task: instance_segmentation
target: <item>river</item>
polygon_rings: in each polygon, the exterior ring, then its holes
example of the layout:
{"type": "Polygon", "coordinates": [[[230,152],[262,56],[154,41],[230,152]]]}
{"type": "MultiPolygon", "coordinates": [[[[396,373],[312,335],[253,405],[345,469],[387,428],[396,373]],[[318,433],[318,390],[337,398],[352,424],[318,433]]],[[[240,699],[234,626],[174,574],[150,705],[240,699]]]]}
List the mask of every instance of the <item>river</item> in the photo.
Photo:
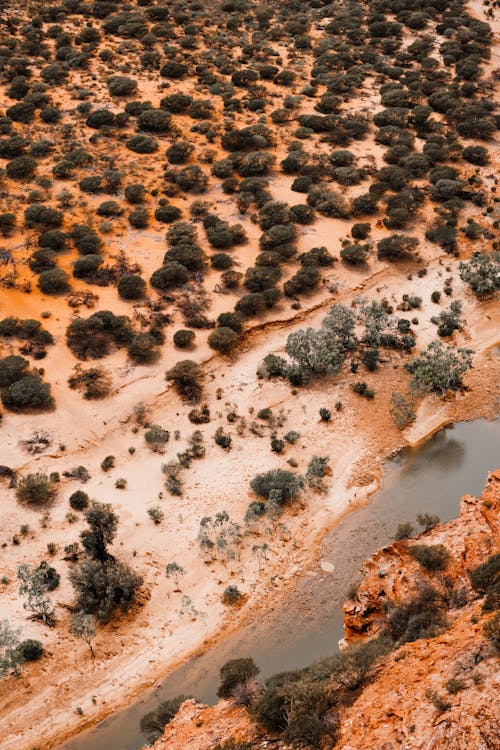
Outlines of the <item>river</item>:
{"type": "Polygon", "coordinates": [[[343,633],[341,607],[351,583],[359,580],[362,563],[380,547],[392,541],[398,524],[405,521],[415,521],[416,514],[426,512],[437,514],[444,521],[457,517],[460,497],[465,494],[481,494],[488,471],[500,467],[500,419],[495,421],[477,420],[458,424],[440,431],[416,449],[406,449],[386,463],[382,487],[366,505],[347,514],[323,540],[319,557],[335,565],[334,573],[324,573],[318,565],[299,579],[286,603],[249,623],[206,652],[190,660],[170,674],[159,687],[144,694],[134,703],[61,746],[60,750],[138,750],[146,742],[138,727],[141,716],[156,707],[161,700],[181,693],[191,694],[208,703],[215,702],[219,668],[229,659],[242,656],[252,656],[261,669],[261,677],[304,666],[334,652],[343,633]]]}

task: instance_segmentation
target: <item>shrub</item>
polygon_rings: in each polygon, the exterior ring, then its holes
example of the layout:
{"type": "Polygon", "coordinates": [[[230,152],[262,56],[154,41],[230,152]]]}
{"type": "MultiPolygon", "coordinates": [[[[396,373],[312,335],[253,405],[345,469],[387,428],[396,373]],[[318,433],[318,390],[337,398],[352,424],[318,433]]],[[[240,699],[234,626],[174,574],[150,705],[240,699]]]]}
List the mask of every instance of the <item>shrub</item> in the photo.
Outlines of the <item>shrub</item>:
{"type": "Polygon", "coordinates": [[[58,483],[51,481],[48,475],[41,473],[29,474],[19,480],[16,490],[16,496],[19,501],[33,507],[38,507],[46,505],[52,502],[57,494],[59,487],[58,483]]]}
{"type": "Polygon", "coordinates": [[[85,279],[94,275],[104,260],[102,256],[93,254],[88,254],[77,260],[73,265],[73,274],[75,278],[85,279]]]}
{"type": "Polygon", "coordinates": [[[243,598],[242,594],[235,585],[228,585],[224,590],[222,597],[222,604],[229,606],[233,606],[239,603],[243,598]]]}
{"type": "Polygon", "coordinates": [[[175,206],[171,205],[164,205],[157,208],[155,212],[155,219],[163,223],[172,223],[177,221],[180,217],[182,213],[180,209],[175,206]]]}
{"type": "Polygon", "coordinates": [[[162,453],[164,450],[166,444],[169,440],[170,436],[170,432],[157,425],[152,425],[146,432],[144,437],[149,447],[155,452],[162,453]]]}
{"type": "Polygon", "coordinates": [[[152,108],[144,110],[140,113],[137,120],[138,128],[145,131],[157,133],[161,133],[168,132],[171,127],[171,117],[170,113],[162,109],[156,109],[152,108]]]}
{"type": "Polygon", "coordinates": [[[472,367],[472,351],[465,349],[456,349],[452,347],[444,347],[440,342],[434,341],[411,362],[405,367],[413,375],[413,384],[417,389],[442,394],[449,390],[458,391],[463,385],[463,374],[472,367]]]}
{"type": "Polygon", "coordinates": [[[28,409],[39,409],[43,410],[52,408],[54,404],[54,400],[51,395],[50,385],[43,382],[39,376],[34,374],[25,376],[1,390],[1,399],[4,406],[14,411],[22,411],[28,409]]]}
{"type": "Polygon", "coordinates": [[[174,345],[179,348],[185,348],[189,347],[193,344],[195,339],[195,335],[194,331],[189,330],[185,329],[181,329],[175,332],[173,337],[174,345]]]}
{"type": "Polygon", "coordinates": [[[128,215],[128,219],[131,226],[135,228],[140,229],[146,228],[149,224],[149,213],[146,208],[142,207],[138,207],[128,215]]]}
{"type": "MultiPolygon", "coordinates": [[[[0,387],[5,388],[20,380],[28,374],[29,365],[29,361],[18,355],[10,355],[0,360],[0,387]]],[[[6,335],[4,332],[2,335],[6,335]]]]}
{"type": "Polygon", "coordinates": [[[472,164],[480,166],[486,166],[489,162],[489,154],[486,148],[482,146],[467,146],[462,152],[462,158],[466,161],[472,164]]]}
{"type": "Polygon", "coordinates": [[[125,97],[130,96],[136,92],[137,88],[137,81],[125,76],[114,75],[107,78],[106,81],[110,94],[116,97],[125,97]]]}
{"type": "Polygon", "coordinates": [[[368,257],[369,251],[369,244],[365,243],[354,243],[352,244],[348,244],[343,246],[340,252],[341,259],[345,262],[351,265],[357,265],[365,263],[368,257]]]}
{"type": "Polygon", "coordinates": [[[119,281],[117,287],[120,297],[127,300],[136,300],[141,298],[144,296],[146,288],[146,283],[140,276],[131,274],[122,277],[119,281]]]}
{"type": "Polygon", "coordinates": [[[500,554],[497,553],[488,558],[486,562],[478,566],[469,573],[471,583],[474,589],[482,593],[486,593],[490,589],[497,585],[500,580],[500,554]]]}
{"type": "Polygon", "coordinates": [[[151,154],[157,151],[159,147],[158,141],[154,137],[138,134],[128,139],[125,144],[128,149],[139,154],[151,154]]]}
{"type": "Polygon", "coordinates": [[[268,500],[271,492],[276,501],[279,492],[280,501],[278,504],[285,504],[295,497],[303,485],[303,478],[289,471],[280,469],[274,469],[257,475],[250,481],[250,487],[255,494],[268,500]]]}
{"type": "Polygon", "coordinates": [[[461,262],[459,266],[461,279],[468,284],[474,293],[479,297],[485,297],[492,294],[500,288],[500,252],[494,251],[490,254],[483,252],[474,252],[468,262],[461,262]]]}
{"type": "Polygon", "coordinates": [[[396,260],[410,256],[419,244],[419,239],[405,235],[392,235],[379,241],[377,245],[378,255],[378,259],[396,260]]]}
{"type": "Polygon", "coordinates": [[[251,658],[238,658],[227,662],[220,668],[220,684],[217,693],[218,697],[223,698],[230,698],[235,688],[240,685],[247,683],[252,680],[259,674],[260,670],[251,658]]]}
{"type": "Polygon", "coordinates": [[[147,736],[148,743],[153,743],[164,734],[166,725],[175,717],[180,707],[185,701],[193,697],[182,694],[161,703],[154,711],[149,712],[143,716],[140,721],[140,731],[147,736]]]}
{"type": "Polygon", "coordinates": [[[416,559],[426,570],[431,571],[443,570],[447,567],[450,557],[449,553],[443,545],[440,544],[436,545],[413,545],[408,548],[410,555],[416,559]]]}
{"type": "Polygon", "coordinates": [[[8,162],[6,166],[6,173],[8,178],[15,180],[31,180],[34,174],[37,166],[37,160],[28,156],[20,156],[8,162]]]}
{"type": "Polygon", "coordinates": [[[164,290],[173,289],[187,283],[189,279],[189,270],[182,264],[176,261],[172,261],[167,263],[153,273],[150,279],[151,286],[157,289],[164,290]]]}
{"type": "Polygon", "coordinates": [[[158,352],[158,339],[150,333],[140,333],[133,335],[127,346],[127,352],[129,357],[135,362],[139,364],[148,364],[154,360],[158,352]]]}
{"type": "Polygon", "coordinates": [[[222,354],[227,355],[233,350],[237,343],[239,338],[238,334],[230,327],[219,327],[210,334],[208,338],[208,342],[209,346],[222,354]]]}
{"type": "Polygon", "coordinates": [[[89,504],[89,499],[88,494],[80,490],[78,490],[70,495],[69,500],[70,507],[74,510],[81,511],[87,508],[89,504]]]}
{"type": "Polygon", "coordinates": [[[183,360],[178,363],[166,373],[166,377],[167,381],[172,381],[179,395],[184,399],[191,402],[196,402],[201,398],[202,389],[200,381],[202,377],[202,372],[199,366],[194,362],[190,360],[183,360]]]}
{"type": "Polygon", "coordinates": [[[56,268],[55,268],[41,272],[38,279],[38,285],[42,293],[47,294],[60,294],[68,291],[70,287],[68,274],[63,269],[56,268]]]}
{"type": "Polygon", "coordinates": [[[124,613],[129,610],[135,599],[136,591],[142,583],[142,578],[125,564],[113,559],[102,560],[86,558],[69,572],[69,577],[77,595],[76,608],[87,614],[93,614],[99,622],[104,623],[109,620],[114,610],[120,608],[124,613]]]}
{"type": "Polygon", "coordinates": [[[87,127],[95,129],[99,129],[103,127],[111,127],[115,122],[115,116],[111,110],[104,108],[94,110],[87,116],[86,123],[87,127]]]}
{"type": "Polygon", "coordinates": [[[26,639],[17,646],[17,650],[23,662],[24,661],[37,661],[44,655],[44,649],[43,645],[40,641],[32,639],[26,639]]]}
{"type": "Polygon", "coordinates": [[[399,645],[409,642],[413,642],[419,639],[435,637],[440,632],[446,624],[446,619],[443,607],[443,600],[439,593],[431,586],[423,585],[417,595],[410,601],[391,608],[388,615],[388,630],[391,637],[399,645]]]}

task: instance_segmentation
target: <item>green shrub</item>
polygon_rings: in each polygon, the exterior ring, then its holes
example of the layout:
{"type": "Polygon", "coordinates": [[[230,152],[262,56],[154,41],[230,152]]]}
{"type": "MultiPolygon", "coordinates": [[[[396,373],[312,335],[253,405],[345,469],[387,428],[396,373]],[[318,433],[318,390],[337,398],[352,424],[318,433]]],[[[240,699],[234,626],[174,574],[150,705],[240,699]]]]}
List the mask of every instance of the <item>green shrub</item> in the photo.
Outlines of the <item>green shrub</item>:
{"type": "Polygon", "coordinates": [[[145,295],[146,287],[145,281],[138,275],[131,274],[121,277],[117,286],[118,292],[121,298],[127,300],[136,300],[140,299],[145,295]]]}
{"type": "Polygon", "coordinates": [[[199,366],[194,362],[190,360],[181,360],[174,367],[167,371],[166,376],[167,381],[172,381],[177,391],[182,398],[191,402],[196,402],[201,398],[202,388],[200,382],[203,374],[199,366]]]}
{"type": "Polygon", "coordinates": [[[25,639],[17,646],[17,650],[19,653],[22,661],[37,661],[44,655],[44,649],[43,645],[40,641],[32,639],[25,639]]]}
{"type": "Polygon", "coordinates": [[[76,608],[87,614],[93,614],[99,622],[104,623],[109,620],[114,610],[118,608],[125,612],[129,610],[135,599],[137,589],[142,583],[142,578],[123,563],[112,559],[101,560],[85,558],[82,562],[74,566],[69,573],[69,577],[77,595],[76,608]]]}
{"type": "Polygon", "coordinates": [[[173,340],[175,346],[179,348],[186,348],[192,346],[194,342],[195,338],[195,332],[190,330],[184,329],[180,329],[174,333],[173,340]]]}
{"type": "Polygon", "coordinates": [[[416,559],[426,570],[431,571],[444,570],[447,566],[450,559],[449,553],[443,545],[440,544],[436,545],[414,545],[408,548],[410,555],[416,559]]]}
{"type": "Polygon", "coordinates": [[[184,695],[180,695],[162,702],[156,709],[142,716],[140,723],[140,731],[145,734],[149,743],[153,743],[163,735],[167,724],[175,717],[182,703],[192,698],[192,696],[184,695]]]}
{"type": "Polygon", "coordinates": [[[29,474],[21,478],[16,489],[16,496],[19,501],[33,507],[40,507],[51,503],[57,494],[59,487],[58,483],[51,481],[48,475],[41,473],[29,474]]]}
{"type": "Polygon", "coordinates": [[[22,411],[32,409],[38,409],[45,410],[54,407],[54,400],[51,395],[50,385],[43,382],[39,376],[34,374],[24,376],[20,379],[6,387],[2,388],[1,395],[1,399],[4,406],[13,411],[22,411]]]}
{"type": "Polygon", "coordinates": [[[69,503],[72,509],[80,511],[86,509],[89,504],[89,499],[88,494],[80,490],[78,490],[70,495],[69,499],[69,503]]]}
{"type": "Polygon", "coordinates": [[[237,686],[245,684],[252,680],[259,674],[260,670],[251,658],[240,658],[230,660],[223,665],[220,670],[220,684],[217,693],[218,697],[223,698],[229,698],[237,686]]]}
{"type": "Polygon", "coordinates": [[[238,335],[231,327],[218,327],[208,336],[208,342],[209,346],[222,354],[226,355],[230,354],[237,344],[239,339],[238,335]]]}
{"type": "Polygon", "coordinates": [[[275,499],[280,495],[280,500],[279,504],[285,504],[294,498],[303,486],[303,478],[287,470],[278,469],[274,469],[257,475],[250,481],[250,487],[255,494],[268,500],[272,492],[275,499]]]}
{"type": "Polygon", "coordinates": [[[38,285],[42,293],[47,294],[60,294],[68,291],[70,287],[68,274],[63,269],[56,268],[55,268],[41,272],[38,279],[38,285]]]}

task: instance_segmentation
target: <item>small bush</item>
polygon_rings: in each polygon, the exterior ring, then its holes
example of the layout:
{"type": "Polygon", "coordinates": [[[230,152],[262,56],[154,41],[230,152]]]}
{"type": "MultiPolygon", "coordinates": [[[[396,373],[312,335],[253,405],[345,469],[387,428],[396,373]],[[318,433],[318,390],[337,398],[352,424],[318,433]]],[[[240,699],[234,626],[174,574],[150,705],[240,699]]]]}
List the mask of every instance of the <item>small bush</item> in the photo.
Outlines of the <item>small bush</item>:
{"type": "Polygon", "coordinates": [[[282,500],[279,504],[285,504],[294,498],[303,486],[303,478],[287,470],[278,469],[274,469],[255,476],[250,483],[250,487],[255,494],[268,500],[272,492],[275,499],[278,497],[277,492],[282,500]]]}
{"type": "Polygon", "coordinates": [[[39,276],[38,281],[38,285],[42,293],[47,294],[60,294],[68,291],[70,287],[68,274],[64,270],[57,268],[52,268],[54,269],[43,271],[39,276]]]}
{"type": "Polygon", "coordinates": [[[43,645],[40,641],[32,639],[26,639],[17,646],[17,650],[20,656],[23,661],[37,661],[44,655],[44,649],[43,645]]]}
{"type": "Polygon", "coordinates": [[[231,328],[227,327],[219,327],[210,334],[208,338],[208,342],[209,346],[222,354],[227,355],[235,348],[239,338],[238,334],[231,328]]]}
{"type": "Polygon", "coordinates": [[[166,379],[173,382],[177,391],[182,398],[190,402],[196,402],[200,399],[202,391],[201,382],[202,372],[199,366],[194,362],[190,360],[183,360],[178,363],[166,373],[166,379]]]}
{"type": "Polygon", "coordinates": [[[69,504],[73,510],[81,511],[87,508],[89,504],[89,499],[88,494],[80,490],[76,490],[69,498],[69,504]]]}
{"type": "Polygon", "coordinates": [[[146,289],[146,283],[140,276],[131,274],[121,277],[117,286],[118,292],[121,298],[127,300],[136,300],[140,299],[144,296],[146,289]]]}
{"type": "Polygon", "coordinates": [[[410,547],[408,551],[426,570],[431,571],[443,570],[447,567],[450,557],[449,553],[443,545],[439,544],[437,545],[414,545],[410,547]]]}
{"type": "Polygon", "coordinates": [[[227,662],[220,668],[220,684],[217,693],[218,697],[223,698],[230,698],[234,689],[239,685],[247,683],[255,678],[259,674],[260,670],[251,658],[238,658],[227,662]]]}
{"type": "Polygon", "coordinates": [[[59,483],[51,481],[48,475],[41,473],[29,474],[21,478],[16,489],[16,496],[19,501],[33,507],[39,507],[50,504],[54,499],[57,494],[59,487],[59,483]]]}
{"type": "Polygon", "coordinates": [[[195,338],[195,332],[190,330],[184,329],[180,329],[174,333],[173,340],[175,346],[179,348],[187,348],[192,346],[194,342],[195,338]]]}

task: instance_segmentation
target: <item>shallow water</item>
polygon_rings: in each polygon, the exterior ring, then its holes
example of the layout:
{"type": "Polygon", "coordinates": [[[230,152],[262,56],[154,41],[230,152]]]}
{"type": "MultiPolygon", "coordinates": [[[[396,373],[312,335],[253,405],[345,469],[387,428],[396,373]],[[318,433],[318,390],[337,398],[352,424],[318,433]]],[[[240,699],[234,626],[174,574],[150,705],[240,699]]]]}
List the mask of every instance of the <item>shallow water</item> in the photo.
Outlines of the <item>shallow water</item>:
{"type": "Polygon", "coordinates": [[[131,706],[106,719],[91,730],[67,742],[60,750],[137,750],[146,742],[139,730],[140,717],[157,706],[160,701],[181,693],[193,695],[205,702],[215,702],[219,669],[228,659],[251,655],[261,669],[264,678],[274,673],[301,667],[334,652],[343,633],[341,606],[351,583],[359,579],[363,561],[380,547],[392,541],[398,524],[405,521],[414,521],[417,514],[427,512],[439,515],[443,522],[457,516],[460,497],[465,494],[481,494],[488,471],[500,467],[500,421],[475,420],[443,429],[418,448],[403,451],[387,463],[381,490],[375,494],[367,505],[350,513],[326,536],[321,549],[321,559],[326,559],[336,567],[334,573],[324,573],[317,567],[299,580],[285,605],[247,625],[210,650],[184,664],[167,677],[159,688],[146,693],[131,706]]]}

